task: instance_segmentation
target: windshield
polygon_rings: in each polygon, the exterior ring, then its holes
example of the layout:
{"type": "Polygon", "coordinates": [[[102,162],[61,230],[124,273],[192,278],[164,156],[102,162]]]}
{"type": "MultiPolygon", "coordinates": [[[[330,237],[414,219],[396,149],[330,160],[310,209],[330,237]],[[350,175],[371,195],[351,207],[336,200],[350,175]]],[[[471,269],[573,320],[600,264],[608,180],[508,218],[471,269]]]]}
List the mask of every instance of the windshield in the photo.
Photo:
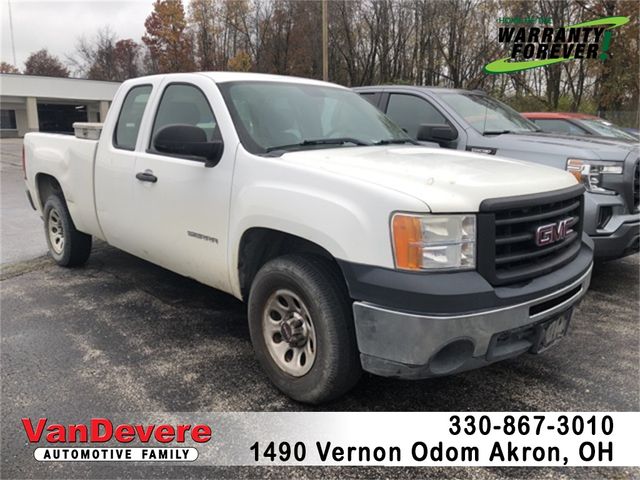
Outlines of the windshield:
{"type": "Polygon", "coordinates": [[[506,105],[499,101],[483,94],[465,93],[442,93],[439,97],[446,103],[459,115],[469,122],[474,129],[483,134],[500,133],[516,133],[541,131],[534,124],[506,105]]]}
{"type": "Polygon", "coordinates": [[[621,138],[621,139],[637,141],[637,138],[630,134],[617,127],[611,123],[601,119],[580,119],[581,123],[595,131],[599,135],[610,137],[621,138]]]}
{"type": "Polygon", "coordinates": [[[255,154],[293,150],[388,143],[411,142],[407,134],[368,102],[352,91],[340,88],[303,84],[257,81],[218,83],[241,141],[246,150],[255,154]]]}

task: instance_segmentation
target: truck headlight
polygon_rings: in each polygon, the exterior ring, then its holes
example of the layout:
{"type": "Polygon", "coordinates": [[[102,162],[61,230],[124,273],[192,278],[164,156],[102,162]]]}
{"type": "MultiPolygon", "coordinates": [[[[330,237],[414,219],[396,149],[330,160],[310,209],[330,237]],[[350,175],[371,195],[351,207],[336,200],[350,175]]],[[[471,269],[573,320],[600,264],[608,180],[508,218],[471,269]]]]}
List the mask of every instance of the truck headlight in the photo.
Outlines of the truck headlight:
{"type": "Polygon", "coordinates": [[[449,215],[429,214],[425,215],[403,214],[398,213],[392,217],[392,233],[395,262],[396,268],[401,269],[418,271],[423,270],[467,270],[475,268],[476,244],[476,216],[464,214],[449,215]]]}
{"type": "Polygon", "coordinates": [[[571,173],[584,185],[586,190],[590,192],[613,195],[617,192],[602,187],[602,174],[623,174],[623,167],[621,163],[608,161],[598,161],[575,159],[567,159],[567,165],[566,169],[571,173]]]}

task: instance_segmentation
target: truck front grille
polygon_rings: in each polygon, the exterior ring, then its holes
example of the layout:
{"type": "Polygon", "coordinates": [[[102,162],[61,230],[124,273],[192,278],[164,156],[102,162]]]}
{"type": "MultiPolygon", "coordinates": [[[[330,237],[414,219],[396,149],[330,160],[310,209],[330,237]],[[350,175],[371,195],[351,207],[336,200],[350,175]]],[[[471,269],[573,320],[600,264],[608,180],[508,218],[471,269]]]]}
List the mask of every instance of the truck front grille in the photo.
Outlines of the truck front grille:
{"type": "Polygon", "coordinates": [[[580,251],[582,231],[583,187],[577,186],[562,190],[545,194],[487,200],[482,203],[478,224],[478,239],[479,243],[478,266],[480,273],[495,286],[519,282],[549,273],[572,260],[580,251]]]}

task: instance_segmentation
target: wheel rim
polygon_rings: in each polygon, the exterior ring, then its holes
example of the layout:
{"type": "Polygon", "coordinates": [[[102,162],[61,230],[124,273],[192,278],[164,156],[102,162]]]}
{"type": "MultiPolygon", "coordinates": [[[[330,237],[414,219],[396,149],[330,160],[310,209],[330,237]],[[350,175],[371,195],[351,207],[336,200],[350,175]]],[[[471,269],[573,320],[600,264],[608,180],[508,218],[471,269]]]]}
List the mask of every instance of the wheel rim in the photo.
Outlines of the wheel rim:
{"type": "Polygon", "coordinates": [[[64,237],[64,231],[60,215],[56,209],[52,208],[49,212],[48,217],[48,232],[50,244],[53,251],[58,255],[63,252],[65,240],[64,237]]]}
{"type": "Polygon", "coordinates": [[[271,295],[266,303],[263,315],[263,332],[266,345],[271,357],[278,367],[288,374],[297,377],[305,375],[312,367],[316,358],[317,346],[315,328],[312,319],[306,306],[299,296],[287,289],[280,289],[271,295]]]}

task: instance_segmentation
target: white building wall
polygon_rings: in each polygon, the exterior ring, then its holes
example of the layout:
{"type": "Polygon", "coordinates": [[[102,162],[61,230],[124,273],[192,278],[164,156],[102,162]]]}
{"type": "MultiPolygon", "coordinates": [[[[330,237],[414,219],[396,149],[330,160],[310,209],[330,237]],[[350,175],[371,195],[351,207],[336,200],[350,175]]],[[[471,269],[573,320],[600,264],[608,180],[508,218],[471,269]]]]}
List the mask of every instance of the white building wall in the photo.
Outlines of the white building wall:
{"type": "MultiPolygon", "coordinates": [[[[104,121],[107,111],[120,83],[68,78],[45,77],[16,74],[0,74],[0,107],[4,109],[15,110],[17,135],[21,137],[29,131],[37,131],[39,127],[38,122],[37,103],[83,104],[87,106],[88,121],[104,121]]],[[[15,136],[16,131],[2,131],[3,134],[8,133],[15,136]]]]}
{"type": "Polygon", "coordinates": [[[0,74],[0,89],[1,95],[24,97],[32,96],[51,99],[68,99],[89,101],[111,101],[121,83],[68,78],[46,77],[16,74],[0,74]]]}
{"type": "Polygon", "coordinates": [[[28,132],[26,108],[22,107],[15,109],[16,122],[17,130],[17,136],[22,137],[28,132]]]}

